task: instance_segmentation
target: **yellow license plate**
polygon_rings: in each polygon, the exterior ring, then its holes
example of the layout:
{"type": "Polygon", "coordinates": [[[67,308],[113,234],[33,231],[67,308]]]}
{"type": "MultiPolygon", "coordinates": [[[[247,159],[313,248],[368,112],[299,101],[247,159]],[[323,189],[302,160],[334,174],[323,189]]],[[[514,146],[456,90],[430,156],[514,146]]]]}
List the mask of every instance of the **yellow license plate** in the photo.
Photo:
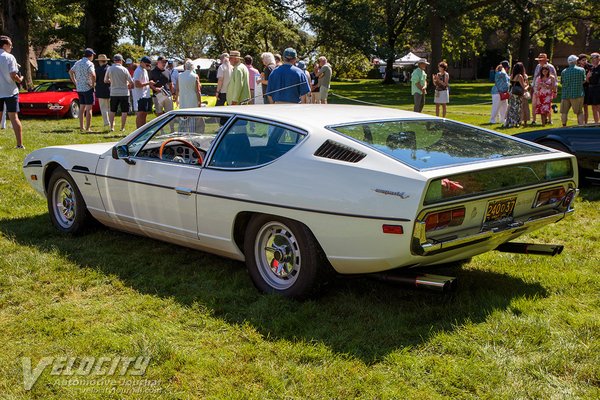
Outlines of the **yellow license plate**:
{"type": "Polygon", "coordinates": [[[486,214],[485,222],[492,222],[507,218],[513,216],[514,209],[516,204],[516,197],[512,197],[499,200],[489,202],[487,207],[486,214]]]}

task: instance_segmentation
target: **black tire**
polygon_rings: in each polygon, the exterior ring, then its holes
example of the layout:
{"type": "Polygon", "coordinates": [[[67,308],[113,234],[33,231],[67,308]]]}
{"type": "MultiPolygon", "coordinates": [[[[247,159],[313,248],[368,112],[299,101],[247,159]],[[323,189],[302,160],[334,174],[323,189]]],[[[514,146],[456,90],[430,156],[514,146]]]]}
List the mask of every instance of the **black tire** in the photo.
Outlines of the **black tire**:
{"type": "Polygon", "coordinates": [[[546,140],[539,142],[539,144],[567,153],[571,153],[570,151],[567,147],[560,143],[556,141],[552,140],[546,140]]]}
{"type": "Polygon", "coordinates": [[[80,108],[79,101],[77,100],[73,100],[70,105],[67,113],[67,117],[75,119],[79,118],[80,108]]]}
{"type": "Polygon", "coordinates": [[[261,291],[267,293],[275,293],[291,298],[302,299],[317,293],[318,289],[326,282],[331,270],[324,256],[323,252],[310,230],[303,224],[286,218],[269,215],[255,215],[250,221],[245,233],[244,246],[247,268],[254,285],[261,291]]]}
{"type": "Polygon", "coordinates": [[[83,198],[79,190],[71,176],[64,169],[59,167],[52,174],[49,181],[47,192],[47,201],[50,218],[54,226],[61,232],[71,234],[78,234],[83,232],[86,228],[90,226],[92,219],[88,212],[83,198]]]}

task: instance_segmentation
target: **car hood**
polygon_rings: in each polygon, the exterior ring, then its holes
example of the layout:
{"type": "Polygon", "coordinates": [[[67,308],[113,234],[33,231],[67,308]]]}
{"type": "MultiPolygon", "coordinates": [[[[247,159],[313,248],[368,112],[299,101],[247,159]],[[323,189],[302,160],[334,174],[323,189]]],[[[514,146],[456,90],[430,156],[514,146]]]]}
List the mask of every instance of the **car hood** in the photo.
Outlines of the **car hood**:
{"type": "Polygon", "coordinates": [[[85,153],[91,155],[101,155],[112,149],[117,142],[111,142],[107,143],[103,143],[83,144],[60,146],[51,146],[40,150],[45,150],[49,152],[66,151],[71,151],[79,153],[85,153]]]}
{"type": "Polygon", "coordinates": [[[37,93],[34,92],[30,93],[19,93],[19,102],[24,103],[39,103],[52,102],[54,103],[63,101],[67,99],[71,99],[77,96],[77,92],[41,92],[37,93]]]}

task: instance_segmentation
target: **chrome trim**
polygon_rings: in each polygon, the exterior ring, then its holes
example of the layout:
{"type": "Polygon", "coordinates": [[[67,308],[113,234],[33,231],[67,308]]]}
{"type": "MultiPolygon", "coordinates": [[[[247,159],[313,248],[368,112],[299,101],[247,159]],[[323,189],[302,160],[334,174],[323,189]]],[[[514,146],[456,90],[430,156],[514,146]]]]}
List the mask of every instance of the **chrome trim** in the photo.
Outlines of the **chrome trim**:
{"type": "Polygon", "coordinates": [[[563,200],[553,209],[543,211],[520,219],[516,218],[511,222],[505,225],[478,232],[478,233],[461,237],[451,237],[446,240],[428,240],[426,236],[425,225],[425,221],[420,218],[416,220],[412,241],[411,252],[413,254],[423,256],[432,255],[492,239],[501,239],[510,240],[513,235],[523,231],[535,229],[548,224],[557,222],[566,217],[574,212],[572,205],[580,190],[570,188],[562,199],[564,199],[574,191],[574,196],[568,204],[562,205],[563,200]]]}

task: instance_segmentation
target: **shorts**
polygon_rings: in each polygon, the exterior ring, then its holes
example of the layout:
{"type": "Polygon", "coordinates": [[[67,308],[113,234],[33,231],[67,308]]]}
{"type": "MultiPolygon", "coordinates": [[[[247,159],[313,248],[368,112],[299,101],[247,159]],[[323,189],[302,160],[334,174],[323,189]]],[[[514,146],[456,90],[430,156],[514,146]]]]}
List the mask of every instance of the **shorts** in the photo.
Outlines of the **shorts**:
{"type": "Polygon", "coordinates": [[[321,101],[325,100],[326,101],[328,97],[329,87],[323,86],[322,85],[319,89],[319,96],[321,101]]]}
{"type": "Polygon", "coordinates": [[[129,111],[129,96],[111,96],[110,99],[110,111],[115,114],[118,110],[118,109],[120,105],[121,113],[128,113],[129,111]]]}
{"type": "Polygon", "coordinates": [[[83,92],[77,92],[78,94],[80,105],[93,105],[95,102],[95,98],[94,89],[90,89],[90,90],[83,92]]]}
{"type": "Polygon", "coordinates": [[[596,84],[598,85],[590,85],[589,88],[589,99],[590,101],[586,104],[593,105],[600,105],[600,84],[596,84]]]}
{"type": "Polygon", "coordinates": [[[579,98],[567,99],[562,99],[560,105],[560,110],[561,114],[566,114],[568,113],[570,108],[572,107],[575,114],[578,115],[582,112],[583,104],[584,97],[577,97],[579,98]]]}
{"type": "Polygon", "coordinates": [[[13,112],[17,113],[20,111],[19,106],[18,98],[18,94],[15,95],[10,97],[0,98],[0,112],[4,112],[4,104],[6,104],[6,111],[11,113],[13,112]]]}
{"type": "Polygon", "coordinates": [[[170,96],[160,95],[155,95],[157,96],[153,97],[154,101],[155,111],[157,114],[161,114],[164,112],[172,111],[173,109],[173,102],[171,97],[170,96]]]}
{"type": "Polygon", "coordinates": [[[148,113],[152,111],[152,98],[148,97],[149,98],[141,98],[137,100],[137,112],[144,112],[148,113]]]}

